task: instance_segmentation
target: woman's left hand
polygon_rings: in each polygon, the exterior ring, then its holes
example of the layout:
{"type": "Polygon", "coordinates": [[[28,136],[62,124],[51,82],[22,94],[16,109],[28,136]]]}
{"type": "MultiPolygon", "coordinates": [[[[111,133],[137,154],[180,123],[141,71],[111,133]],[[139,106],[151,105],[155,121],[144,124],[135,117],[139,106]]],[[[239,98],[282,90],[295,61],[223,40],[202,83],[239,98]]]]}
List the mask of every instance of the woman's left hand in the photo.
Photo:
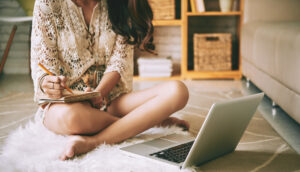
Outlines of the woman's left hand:
{"type": "MultiPolygon", "coordinates": [[[[89,100],[89,101],[91,104],[91,106],[97,109],[100,109],[103,105],[103,98],[101,94],[99,97],[96,97],[89,100]]],[[[89,92],[94,91],[89,87],[87,88],[86,88],[85,92],[89,92]]]]}

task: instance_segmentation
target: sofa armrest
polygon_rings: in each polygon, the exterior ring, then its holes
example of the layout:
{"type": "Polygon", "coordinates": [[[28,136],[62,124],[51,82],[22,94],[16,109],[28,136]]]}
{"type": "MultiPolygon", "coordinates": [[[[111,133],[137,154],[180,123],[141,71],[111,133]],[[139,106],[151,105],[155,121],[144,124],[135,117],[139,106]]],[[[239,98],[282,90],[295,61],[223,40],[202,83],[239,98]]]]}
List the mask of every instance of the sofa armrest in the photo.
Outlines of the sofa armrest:
{"type": "Polygon", "coordinates": [[[300,21],[300,9],[299,11],[300,4],[300,0],[245,0],[244,15],[244,23],[256,21],[300,21]]]}

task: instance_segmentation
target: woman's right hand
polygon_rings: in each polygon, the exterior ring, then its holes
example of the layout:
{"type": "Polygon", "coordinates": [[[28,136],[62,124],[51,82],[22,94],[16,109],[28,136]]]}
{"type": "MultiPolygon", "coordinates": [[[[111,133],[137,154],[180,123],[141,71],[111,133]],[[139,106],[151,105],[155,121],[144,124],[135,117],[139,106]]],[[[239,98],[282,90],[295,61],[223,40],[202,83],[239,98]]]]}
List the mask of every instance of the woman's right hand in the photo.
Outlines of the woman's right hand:
{"type": "Polygon", "coordinates": [[[42,82],[41,86],[45,94],[50,98],[52,98],[57,99],[62,97],[62,94],[65,88],[66,84],[66,77],[62,76],[52,76],[48,75],[46,76],[45,76],[42,82]]]}

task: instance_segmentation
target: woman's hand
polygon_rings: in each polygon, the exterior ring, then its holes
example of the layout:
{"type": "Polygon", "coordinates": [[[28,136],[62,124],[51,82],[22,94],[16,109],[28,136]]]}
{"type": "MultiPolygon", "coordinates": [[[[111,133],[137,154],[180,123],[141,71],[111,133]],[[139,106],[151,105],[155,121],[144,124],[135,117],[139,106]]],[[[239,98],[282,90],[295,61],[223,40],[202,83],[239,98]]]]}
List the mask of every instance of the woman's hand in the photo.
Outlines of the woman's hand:
{"type": "Polygon", "coordinates": [[[45,76],[43,81],[42,82],[41,86],[45,94],[48,95],[49,98],[52,98],[57,99],[62,97],[62,94],[66,85],[66,77],[62,76],[51,76],[47,75],[49,76],[45,76]]]}
{"type": "MultiPolygon", "coordinates": [[[[103,98],[101,94],[99,97],[96,97],[89,100],[89,101],[91,104],[91,106],[97,109],[100,109],[103,105],[103,98]]],[[[88,92],[94,91],[89,87],[87,87],[85,91],[88,92]]]]}

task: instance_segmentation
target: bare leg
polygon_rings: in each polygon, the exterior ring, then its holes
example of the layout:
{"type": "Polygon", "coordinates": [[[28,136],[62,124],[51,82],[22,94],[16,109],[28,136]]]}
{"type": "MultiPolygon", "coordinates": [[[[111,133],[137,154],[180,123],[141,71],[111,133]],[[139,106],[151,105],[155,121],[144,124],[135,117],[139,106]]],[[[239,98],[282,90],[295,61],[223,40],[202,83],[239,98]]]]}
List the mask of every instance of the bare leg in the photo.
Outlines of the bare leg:
{"type": "Polygon", "coordinates": [[[81,102],[83,103],[61,104],[57,103],[50,106],[49,110],[46,112],[44,120],[44,125],[50,130],[58,134],[69,135],[79,134],[84,135],[90,135],[95,134],[99,132],[103,129],[119,119],[119,118],[114,116],[110,114],[91,107],[88,102],[81,102]]]}
{"type": "Polygon", "coordinates": [[[79,154],[85,153],[91,150],[100,144],[104,143],[110,144],[117,143],[134,136],[160,123],[168,118],[173,113],[181,109],[186,105],[188,98],[188,91],[185,85],[179,81],[171,81],[145,90],[127,94],[120,97],[120,98],[113,102],[109,110],[110,113],[121,115],[126,115],[110,125],[94,136],[74,136],[70,138],[70,141],[61,157],[64,160],[79,154]]]}
{"type": "MultiPolygon", "coordinates": [[[[111,105],[109,106],[108,111],[111,114],[120,118],[121,118],[128,114],[135,109],[148,101],[158,95],[162,95],[160,91],[157,90],[160,90],[163,84],[159,85],[157,85],[151,88],[150,88],[143,90],[132,92],[131,94],[127,94],[120,97],[113,101],[111,105]]],[[[189,126],[188,122],[179,119],[174,117],[169,117],[157,125],[160,126],[165,126],[176,125],[181,127],[187,130],[189,126]]],[[[164,83],[167,85],[170,84],[180,84],[175,81],[175,82],[164,83]]]]}

